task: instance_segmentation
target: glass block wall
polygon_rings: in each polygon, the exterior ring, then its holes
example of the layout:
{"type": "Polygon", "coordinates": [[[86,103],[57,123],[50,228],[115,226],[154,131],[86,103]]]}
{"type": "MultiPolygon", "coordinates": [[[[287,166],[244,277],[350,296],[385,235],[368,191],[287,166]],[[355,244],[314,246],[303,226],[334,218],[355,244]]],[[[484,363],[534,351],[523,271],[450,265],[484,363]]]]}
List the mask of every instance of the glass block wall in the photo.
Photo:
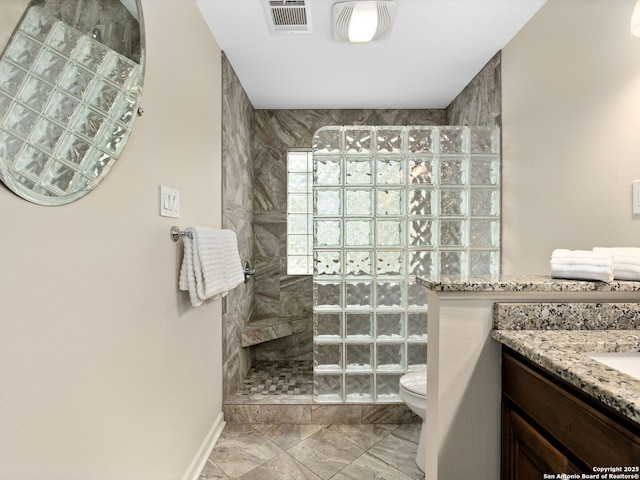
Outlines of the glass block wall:
{"type": "Polygon", "coordinates": [[[427,348],[426,290],[415,282],[416,275],[432,278],[443,276],[497,275],[499,270],[500,194],[500,136],[498,127],[429,126],[411,127],[331,126],[316,131],[313,143],[314,175],[314,268],[313,288],[314,314],[314,400],[318,402],[399,402],[398,383],[404,372],[426,368],[427,348]]]}
{"type": "Polygon", "coordinates": [[[287,275],[313,275],[313,227],[312,223],[313,207],[313,158],[311,150],[290,149],[287,154],[287,275]]]}

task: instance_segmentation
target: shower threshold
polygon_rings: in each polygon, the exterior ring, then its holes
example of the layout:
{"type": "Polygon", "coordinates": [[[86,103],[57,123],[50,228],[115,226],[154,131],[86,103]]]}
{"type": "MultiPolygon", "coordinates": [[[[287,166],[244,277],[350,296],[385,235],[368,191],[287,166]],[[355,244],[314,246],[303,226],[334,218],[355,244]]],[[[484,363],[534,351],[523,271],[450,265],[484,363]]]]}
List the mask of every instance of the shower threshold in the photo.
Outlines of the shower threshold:
{"type": "Polygon", "coordinates": [[[223,406],[225,422],[264,424],[367,424],[384,423],[395,424],[420,423],[421,419],[416,415],[403,403],[319,403],[313,401],[313,370],[311,361],[300,361],[261,362],[251,368],[237,392],[226,399],[223,406]]]}

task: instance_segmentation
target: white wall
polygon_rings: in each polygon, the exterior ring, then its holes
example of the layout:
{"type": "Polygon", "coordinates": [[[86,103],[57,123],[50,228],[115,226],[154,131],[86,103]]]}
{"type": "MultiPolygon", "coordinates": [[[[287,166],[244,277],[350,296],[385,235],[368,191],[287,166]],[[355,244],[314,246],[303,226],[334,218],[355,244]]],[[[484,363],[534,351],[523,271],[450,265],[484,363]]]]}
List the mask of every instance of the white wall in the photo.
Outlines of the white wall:
{"type": "Polygon", "coordinates": [[[183,245],[171,242],[168,232],[172,224],[220,226],[221,219],[221,124],[221,52],[204,23],[194,0],[143,0],[147,50],[146,77],[142,102],[144,116],[138,119],[132,137],[115,169],[93,193],[65,207],[46,207],[30,204],[0,186],[0,266],[0,479],[182,479],[218,419],[222,408],[221,302],[208,303],[195,310],[176,286],[183,245]],[[182,195],[182,217],[176,220],[159,216],[159,184],[178,189],[182,195]]]}
{"type": "Polygon", "coordinates": [[[503,271],[507,274],[534,273],[549,274],[549,257],[554,248],[589,249],[595,246],[640,246],[640,215],[631,215],[631,181],[640,178],[640,39],[630,36],[629,26],[634,0],[549,0],[502,52],[503,114],[503,271]]]}

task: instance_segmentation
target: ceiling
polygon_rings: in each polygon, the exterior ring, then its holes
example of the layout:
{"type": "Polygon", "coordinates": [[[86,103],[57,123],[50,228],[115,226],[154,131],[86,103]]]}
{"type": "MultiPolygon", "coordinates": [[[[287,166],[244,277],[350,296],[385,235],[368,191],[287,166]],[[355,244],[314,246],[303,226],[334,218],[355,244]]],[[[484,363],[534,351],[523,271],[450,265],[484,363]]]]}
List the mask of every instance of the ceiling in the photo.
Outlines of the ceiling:
{"type": "Polygon", "coordinates": [[[397,15],[390,36],[383,40],[364,44],[341,43],[333,40],[330,23],[332,0],[305,0],[310,16],[311,33],[272,33],[263,0],[197,0],[200,9],[215,38],[229,60],[254,107],[258,109],[390,109],[445,108],[497,52],[502,49],[547,0],[397,0],[397,15]]]}

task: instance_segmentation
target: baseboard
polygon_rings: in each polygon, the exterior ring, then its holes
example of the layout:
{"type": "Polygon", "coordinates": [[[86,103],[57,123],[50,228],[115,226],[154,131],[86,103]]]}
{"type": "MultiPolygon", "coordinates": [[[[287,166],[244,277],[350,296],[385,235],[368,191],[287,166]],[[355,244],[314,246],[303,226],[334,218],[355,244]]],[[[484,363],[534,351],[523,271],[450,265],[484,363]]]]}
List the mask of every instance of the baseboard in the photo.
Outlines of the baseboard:
{"type": "Polygon", "coordinates": [[[184,475],[183,475],[182,480],[197,480],[202,472],[209,457],[225,425],[223,413],[220,412],[209,431],[203,442],[184,475]]]}

